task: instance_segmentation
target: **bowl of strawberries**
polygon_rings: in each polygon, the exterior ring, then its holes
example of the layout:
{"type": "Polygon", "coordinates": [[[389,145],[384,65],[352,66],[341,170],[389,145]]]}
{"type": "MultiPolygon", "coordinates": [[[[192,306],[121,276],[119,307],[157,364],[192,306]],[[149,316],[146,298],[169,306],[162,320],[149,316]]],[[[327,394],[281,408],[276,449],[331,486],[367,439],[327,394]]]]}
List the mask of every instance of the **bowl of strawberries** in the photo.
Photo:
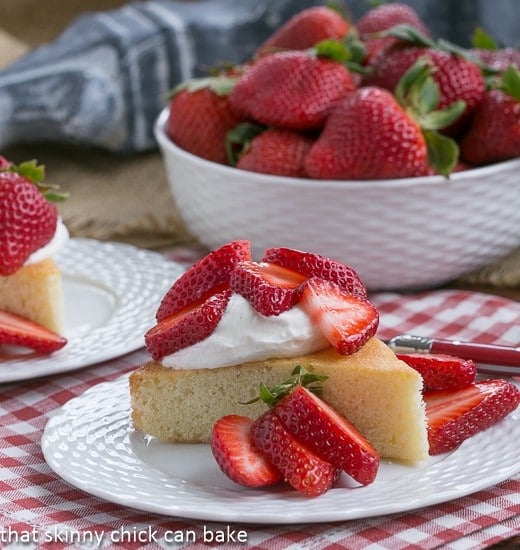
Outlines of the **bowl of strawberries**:
{"type": "Polygon", "coordinates": [[[520,196],[518,178],[520,167],[520,56],[517,49],[464,49],[441,39],[435,39],[411,7],[396,3],[373,8],[354,24],[328,6],[305,9],[281,26],[246,63],[178,85],[156,123],[155,134],[164,159],[170,190],[189,231],[210,249],[240,237],[249,239],[256,254],[276,244],[299,249],[315,249],[354,267],[371,290],[433,287],[491,263],[520,245],[520,196]]]}

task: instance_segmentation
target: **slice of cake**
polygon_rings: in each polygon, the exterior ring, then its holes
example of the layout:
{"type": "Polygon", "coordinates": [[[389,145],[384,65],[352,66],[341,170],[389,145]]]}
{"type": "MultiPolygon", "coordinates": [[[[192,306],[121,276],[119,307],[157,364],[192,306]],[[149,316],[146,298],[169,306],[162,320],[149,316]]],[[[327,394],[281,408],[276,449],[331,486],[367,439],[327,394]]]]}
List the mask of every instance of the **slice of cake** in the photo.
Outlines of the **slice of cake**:
{"type": "Polygon", "coordinates": [[[264,403],[244,404],[258,394],[259,385],[273,386],[287,379],[298,364],[315,373],[328,376],[324,384],[324,399],[354,424],[383,456],[409,461],[421,460],[429,456],[425,409],[422,397],[422,377],[398,358],[388,347],[374,336],[378,321],[377,312],[367,299],[365,288],[352,268],[318,255],[280,248],[268,250],[261,262],[251,262],[248,241],[236,241],[213,252],[194,266],[175,282],[163,299],[157,313],[158,323],[146,333],[145,342],[153,360],[131,374],[129,383],[134,427],[163,441],[176,442],[209,442],[214,422],[227,414],[240,414],[255,418],[267,409],[264,403]]]}
{"type": "Polygon", "coordinates": [[[135,428],[167,442],[208,442],[214,422],[228,414],[239,414],[255,418],[267,409],[265,403],[243,404],[255,397],[261,382],[270,387],[288,379],[295,366],[300,365],[310,371],[329,376],[323,384],[323,398],[353,423],[383,456],[412,461],[424,459],[429,455],[424,407],[421,395],[422,379],[418,373],[396,358],[393,352],[377,338],[372,338],[353,355],[340,355],[332,348],[293,358],[273,359],[214,369],[181,370],[165,367],[157,362],[150,362],[133,373],[130,378],[130,390],[132,398],[132,417],[135,428]]]}
{"type": "Polygon", "coordinates": [[[43,184],[43,169],[32,162],[24,163],[16,167],[0,156],[0,309],[20,316],[35,322],[50,330],[61,334],[63,330],[63,298],[61,273],[53,259],[54,254],[65,244],[69,236],[66,228],[58,216],[56,205],[50,202],[60,196],[53,187],[43,184]]]}
{"type": "Polygon", "coordinates": [[[62,275],[54,261],[50,258],[22,267],[11,276],[0,276],[0,309],[16,314],[31,320],[53,331],[61,334],[63,330],[63,306],[62,275]]]}

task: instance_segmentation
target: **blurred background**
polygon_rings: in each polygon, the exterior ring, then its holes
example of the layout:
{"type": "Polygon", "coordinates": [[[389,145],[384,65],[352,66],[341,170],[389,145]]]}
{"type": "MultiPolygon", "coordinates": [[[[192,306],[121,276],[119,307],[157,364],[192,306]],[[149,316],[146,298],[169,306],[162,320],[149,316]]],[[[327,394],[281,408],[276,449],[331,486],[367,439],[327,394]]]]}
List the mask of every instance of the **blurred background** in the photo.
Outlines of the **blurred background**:
{"type": "MultiPolygon", "coordinates": [[[[163,165],[151,133],[153,122],[161,107],[167,104],[163,93],[189,72],[198,73],[213,62],[244,60],[269,33],[291,15],[308,6],[327,3],[298,0],[243,0],[186,0],[133,3],[116,0],[0,0],[0,151],[14,162],[35,158],[46,165],[47,177],[70,193],[70,198],[60,209],[72,235],[123,241],[151,248],[160,248],[175,244],[193,244],[193,239],[186,230],[169,195],[163,165]],[[124,142],[125,151],[112,152],[100,140],[89,143],[89,136],[72,136],[69,140],[66,134],[31,126],[31,119],[44,109],[65,110],[67,101],[80,103],[79,94],[73,87],[65,93],[61,85],[68,81],[66,74],[60,82],[60,67],[74,65],[74,54],[85,61],[85,73],[104,76],[104,66],[110,62],[109,54],[87,59],[86,54],[119,33],[114,49],[120,62],[106,69],[111,85],[120,79],[122,101],[129,124],[135,124],[137,113],[132,112],[124,86],[129,86],[128,75],[124,73],[125,44],[118,26],[130,25],[125,9],[134,14],[142,14],[142,29],[150,27],[150,37],[161,36],[169,51],[167,78],[160,83],[140,77],[139,86],[154,99],[142,115],[145,139],[124,142]],[[188,68],[173,39],[186,28],[193,34],[195,56],[194,65],[188,68]],[[33,85],[34,74],[45,75],[48,69],[56,79],[53,85],[33,85]],[[112,29],[104,34],[95,13],[111,14],[112,29]],[[230,22],[235,21],[235,32],[230,32],[230,22]]],[[[468,47],[472,32],[479,25],[503,45],[516,46],[520,43],[520,0],[404,0],[406,4],[412,5],[434,34],[468,47]]],[[[363,0],[348,0],[344,3],[355,21],[374,4],[363,0]]],[[[125,35],[127,43],[146,44],[147,35],[141,30],[142,36],[125,35]]],[[[103,87],[99,86],[96,108],[103,103],[103,87]]],[[[144,57],[143,67],[150,69],[148,58],[144,57]]],[[[115,116],[108,104],[106,116],[115,116]]]]}

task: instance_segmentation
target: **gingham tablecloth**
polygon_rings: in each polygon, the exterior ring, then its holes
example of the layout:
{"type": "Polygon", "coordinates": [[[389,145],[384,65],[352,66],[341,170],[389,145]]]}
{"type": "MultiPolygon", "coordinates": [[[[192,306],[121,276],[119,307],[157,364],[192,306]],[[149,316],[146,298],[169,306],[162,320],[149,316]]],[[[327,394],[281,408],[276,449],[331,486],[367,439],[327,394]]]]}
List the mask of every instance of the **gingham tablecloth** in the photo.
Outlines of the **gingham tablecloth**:
{"type": "MultiPolygon", "coordinates": [[[[152,515],[111,503],[92,496],[66,483],[46,465],[40,446],[42,432],[50,414],[70,399],[101,382],[112,380],[133,369],[146,360],[147,352],[140,350],[118,359],[64,374],[0,386],[0,544],[2,548],[200,548],[204,547],[274,549],[428,549],[439,548],[470,549],[484,548],[520,535],[520,474],[486,490],[442,504],[405,513],[345,522],[276,526],[233,524],[232,518],[225,524],[152,515]],[[135,534],[134,542],[116,543],[122,530],[135,534]],[[211,543],[203,536],[211,531],[228,542],[211,543]],[[176,541],[168,543],[163,539],[165,532],[176,533],[176,541]],[[233,542],[238,530],[245,532],[245,542],[233,542]],[[69,533],[80,533],[75,540],[69,533]],[[195,533],[195,543],[188,534],[195,533]]],[[[380,336],[386,338],[405,332],[516,345],[520,344],[520,303],[491,295],[455,290],[443,290],[411,295],[384,293],[371,296],[381,312],[380,336]]],[[[193,258],[188,251],[179,251],[173,257],[189,264],[193,258]]]]}

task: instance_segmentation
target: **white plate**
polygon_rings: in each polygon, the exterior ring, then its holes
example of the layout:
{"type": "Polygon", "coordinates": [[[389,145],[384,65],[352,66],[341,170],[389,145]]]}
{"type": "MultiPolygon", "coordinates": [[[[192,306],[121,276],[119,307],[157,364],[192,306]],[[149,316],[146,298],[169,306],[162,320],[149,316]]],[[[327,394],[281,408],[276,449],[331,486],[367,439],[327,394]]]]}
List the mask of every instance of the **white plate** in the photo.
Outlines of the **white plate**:
{"type": "Polygon", "coordinates": [[[0,358],[0,383],[31,379],[35,377],[70,371],[117,357],[140,348],[144,345],[144,333],[153,324],[156,310],[164,293],[183,270],[180,265],[167,260],[161,254],[118,243],[106,243],[89,239],[71,239],[56,259],[63,276],[65,315],[65,335],[68,341],[65,347],[51,355],[39,356],[33,353],[1,353],[0,358]]]}
{"type": "Polygon", "coordinates": [[[406,511],[451,500],[491,486],[508,478],[519,471],[520,410],[516,411],[494,427],[471,438],[455,451],[429,459],[416,466],[384,462],[374,483],[366,487],[350,487],[347,478],[342,478],[340,486],[317,498],[310,499],[286,487],[263,490],[247,489],[234,484],[221,473],[213,459],[208,444],[183,445],[158,443],[134,431],[131,424],[127,375],[116,380],[100,384],[68,402],[48,421],[41,442],[45,458],[50,467],[69,483],[87,492],[112,502],[149,512],[213,521],[282,524],[347,520],[406,511]]]}

